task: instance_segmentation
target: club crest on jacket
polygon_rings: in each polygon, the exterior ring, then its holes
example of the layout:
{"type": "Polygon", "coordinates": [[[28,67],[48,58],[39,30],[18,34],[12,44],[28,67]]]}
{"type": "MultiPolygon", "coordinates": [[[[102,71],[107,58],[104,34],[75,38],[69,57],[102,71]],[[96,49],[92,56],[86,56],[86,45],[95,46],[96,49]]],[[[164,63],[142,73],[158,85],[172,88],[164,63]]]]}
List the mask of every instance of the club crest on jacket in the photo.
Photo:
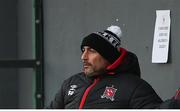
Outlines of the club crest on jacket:
{"type": "Polygon", "coordinates": [[[77,87],[77,85],[71,85],[69,91],[68,92],[68,96],[72,96],[74,93],[77,87]]]}
{"type": "Polygon", "coordinates": [[[105,90],[102,96],[100,97],[102,98],[111,99],[109,100],[114,101],[114,97],[117,90],[117,88],[116,90],[112,84],[112,87],[108,87],[106,86],[105,90]]]}

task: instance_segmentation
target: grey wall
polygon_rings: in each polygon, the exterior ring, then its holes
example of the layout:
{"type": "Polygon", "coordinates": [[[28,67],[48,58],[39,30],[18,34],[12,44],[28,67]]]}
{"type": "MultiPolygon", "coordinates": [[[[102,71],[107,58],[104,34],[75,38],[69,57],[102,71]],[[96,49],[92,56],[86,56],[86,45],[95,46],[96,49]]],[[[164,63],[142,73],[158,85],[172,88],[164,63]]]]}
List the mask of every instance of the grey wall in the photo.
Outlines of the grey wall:
{"type": "Polygon", "coordinates": [[[76,73],[81,71],[80,52],[80,43],[83,37],[92,32],[96,31],[100,31],[112,24],[121,26],[122,30],[123,30],[122,47],[126,48],[131,51],[137,54],[140,63],[142,74],[142,78],[149,82],[159,95],[164,99],[170,98],[174,95],[175,91],[180,85],[179,78],[180,80],[179,57],[180,54],[178,50],[180,40],[179,35],[180,37],[180,10],[179,6],[180,2],[179,0],[75,0],[77,1],[69,0],[44,0],[44,30],[45,64],[45,84],[46,104],[49,104],[50,100],[52,100],[55,94],[60,87],[63,80],[76,73]],[[156,10],[161,9],[171,9],[171,38],[170,43],[169,62],[166,64],[152,64],[151,60],[153,39],[156,14],[156,10]],[[118,19],[120,21],[115,21],[118,19]]]}
{"type": "MultiPolygon", "coordinates": [[[[32,10],[33,4],[33,0],[18,0],[18,6],[17,10],[18,14],[17,18],[18,22],[18,29],[17,33],[18,37],[18,46],[17,44],[18,52],[18,59],[34,59],[35,45],[34,37],[33,32],[34,28],[33,30],[33,9],[32,10]]],[[[35,70],[34,70],[30,68],[23,68],[19,69],[18,70],[19,79],[18,84],[19,88],[18,89],[18,104],[19,102],[18,108],[35,108],[35,96],[34,98],[35,90],[35,70]]]]}
{"type": "MultiPolygon", "coordinates": [[[[32,25],[32,0],[1,0],[0,3],[0,15],[1,13],[0,20],[0,60],[12,60],[33,59],[34,55],[33,54],[33,48],[32,25]]],[[[35,106],[34,96],[35,90],[34,92],[35,85],[34,80],[35,74],[33,69],[1,68],[0,69],[0,108],[34,108],[35,106]]]]}
{"type": "MultiPolygon", "coordinates": [[[[9,59],[16,59],[17,57],[17,10],[17,1],[15,0],[1,0],[0,3],[0,15],[1,13],[0,20],[0,60],[9,59]]],[[[17,82],[18,80],[17,70],[13,68],[9,69],[0,68],[0,108],[16,108],[18,104],[17,102],[18,98],[17,96],[18,94],[17,88],[18,86],[17,82]]]]}

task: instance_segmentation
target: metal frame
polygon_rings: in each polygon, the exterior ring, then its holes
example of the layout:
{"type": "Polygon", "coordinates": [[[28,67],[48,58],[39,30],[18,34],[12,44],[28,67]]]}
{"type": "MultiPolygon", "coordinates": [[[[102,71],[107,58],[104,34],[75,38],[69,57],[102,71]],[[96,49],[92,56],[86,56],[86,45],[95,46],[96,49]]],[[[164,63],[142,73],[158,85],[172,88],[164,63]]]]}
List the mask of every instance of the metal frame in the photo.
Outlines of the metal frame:
{"type": "Polygon", "coordinates": [[[37,109],[44,108],[44,64],[44,59],[43,40],[43,7],[42,0],[34,0],[34,7],[33,5],[35,15],[32,16],[35,16],[35,59],[29,60],[0,60],[0,68],[34,68],[36,73],[35,78],[35,82],[36,86],[35,91],[36,107],[37,109]]]}
{"type": "Polygon", "coordinates": [[[43,5],[42,0],[35,0],[35,6],[34,4],[35,12],[35,30],[36,46],[36,65],[38,65],[38,67],[36,69],[36,108],[43,108],[44,106],[44,52],[43,48],[44,46],[43,42],[44,44],[43,37],[43,5]]]}
{"type": "Polygon", "coordinates": [[[11,67],[16,68],[35,68],[36,66],[36,60],[0,60],[0,67],[3,68],[13,68],[11,67]]]}

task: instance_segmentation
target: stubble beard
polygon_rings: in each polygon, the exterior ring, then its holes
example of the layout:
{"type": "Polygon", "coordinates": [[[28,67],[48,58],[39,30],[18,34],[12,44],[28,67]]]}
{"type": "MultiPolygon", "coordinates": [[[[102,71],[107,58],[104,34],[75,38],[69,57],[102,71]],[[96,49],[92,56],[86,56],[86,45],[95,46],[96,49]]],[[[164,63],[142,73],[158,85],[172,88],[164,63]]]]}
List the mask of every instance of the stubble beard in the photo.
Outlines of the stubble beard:
{"type": "Polygon", "coordinates": [[[101,74],[105,72],[105,69],[104,68],[97,70],[93,67],[92,67],[88,69],[84,69],[85,76],[86,75],[89,77],[96,76],[101,74]]]}

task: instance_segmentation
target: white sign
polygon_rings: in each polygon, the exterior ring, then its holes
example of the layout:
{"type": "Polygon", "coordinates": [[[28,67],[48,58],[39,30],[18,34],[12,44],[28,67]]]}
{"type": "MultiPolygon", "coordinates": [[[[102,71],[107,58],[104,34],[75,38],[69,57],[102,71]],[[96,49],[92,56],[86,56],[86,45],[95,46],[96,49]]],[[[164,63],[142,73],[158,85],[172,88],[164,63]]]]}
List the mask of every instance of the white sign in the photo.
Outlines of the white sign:
{"type": "Polygon", "coordinates": [[[156,20],[154,34],[153,46],[152,55],[152,63],[167,63],[168,59],[169,42],[170,36],[169,38],[170,32],[170,10],[157,10],[156,13],[156,20]]]}

